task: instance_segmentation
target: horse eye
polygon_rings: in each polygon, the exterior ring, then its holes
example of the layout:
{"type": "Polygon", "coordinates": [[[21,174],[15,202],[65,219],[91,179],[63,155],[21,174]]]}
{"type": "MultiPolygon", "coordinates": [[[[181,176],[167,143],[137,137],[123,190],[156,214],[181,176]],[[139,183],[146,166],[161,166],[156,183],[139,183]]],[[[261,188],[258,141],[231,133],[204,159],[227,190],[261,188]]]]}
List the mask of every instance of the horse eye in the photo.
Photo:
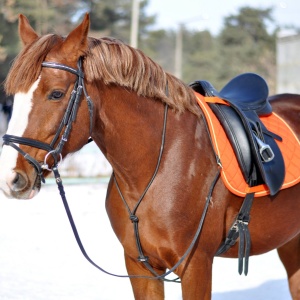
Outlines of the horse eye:
{"type": "Polygon", "coordinates": [[[61,99],[64,95],[64,93],[60,91],[53,91],[48,97],[49,100],[57,100],[61,99]]]}

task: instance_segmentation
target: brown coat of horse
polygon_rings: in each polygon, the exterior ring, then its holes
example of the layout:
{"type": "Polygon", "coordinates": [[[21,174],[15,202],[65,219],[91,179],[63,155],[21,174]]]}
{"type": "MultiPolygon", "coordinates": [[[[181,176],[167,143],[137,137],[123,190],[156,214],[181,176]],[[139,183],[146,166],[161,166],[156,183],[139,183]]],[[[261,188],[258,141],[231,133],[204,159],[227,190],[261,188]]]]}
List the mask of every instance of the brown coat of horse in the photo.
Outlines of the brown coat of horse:
{"type": "MultiPolygon", "coordinates": [[[[14,64],[6,82],[7,93],[22,95],[27,94],[35,80],[39,80],[32,94],[32,107],[22,136],[50,143],[66,108],[76,76],[66,71],[40,67],[43,61],[57,62],[75,68],[80,55],[85,57],[83,66],[86,89],[94,104],[93,127],[91,136],[111,164],[123,195],[132,210],[153,175],[160,148],[165,102],[172,108],[168,111],[165,147],[158,173],[137,210],[142,247],[152,266],[160,274],[172,267],[183,255],[194,237],[210,186],[218,169],[207,132],[192,90],[177,79],[167,73],[139,51],[111,39],[88,39],[89,18],[87,14],[82,23],[65,38],[54,35],[38,37],[24,16],[20,16],[19,32],[24,48],[14,64]],[[167,80],[170,94],[165,94],[167,80]]],[[[280,192],[276,196],[259,198],[254,200],[249,227],[251,235],[251,255],[261,254],[276,248],[288,274],[290,289],[293,300],[300,300],[300,184],[280,192]]],[[[211,299],[212,264],[216,252],[225,237],[241,206],[243,199],[229,193],[220,179],[216,184],[201,234],[189,256],[174,272],[182,279],[182,299],[211,299]]],[[[113,229],[123,246],[128,274],[153,276],[137,259],[138,254],[131,221],[112,178],[107,191],[106,207],[113,229]]],[[[5,170],[2,159],[0,168],[5,180],[2,187],[7,195],[16,198],[28,198],[33,196],[32,191],[40,189],[35,170],[22,156],[18,154],[15,167],[11,170],[5,170]]],[[[300,139],[300,97],[296,95],[279,95],[272,98],[273,110],[286,120],[300,139]]],[[[81,101],[77,118],[63,152],[63,156],[84,146],[89,136],[89,116],[85,101],[81,101]]],[[[135,279],[131,280],[135,299],[164,299],[163,282],[159,280],[135,279]]],[[[44,161],[46,151],[26,146],[19,146],[38,161],[44,161]]],[[[237,244],[222,256],[226,257],[237,257],[237,244]]],[[[16,112],[11,122],[19,120],[16,112]]]]}

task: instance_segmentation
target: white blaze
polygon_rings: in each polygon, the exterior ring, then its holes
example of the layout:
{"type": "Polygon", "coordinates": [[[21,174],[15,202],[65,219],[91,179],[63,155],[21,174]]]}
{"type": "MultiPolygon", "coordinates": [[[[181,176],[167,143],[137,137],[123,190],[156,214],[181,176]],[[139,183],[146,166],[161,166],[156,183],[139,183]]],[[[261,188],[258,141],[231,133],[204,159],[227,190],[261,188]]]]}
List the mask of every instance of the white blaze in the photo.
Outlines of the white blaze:
{"type": "MultiPolygon", "coordinates": [[[[38,78],[33,84],[27,93],[19,93],[15,94],[14,99],[13,110],[11,119],[8,127],[7,134],[14,135],[20,137],[22,137],[26,128],[27,128],[29,115],[31,111],[32,107],[32,101],[34,92],[37,88],[40,78],[38,78]]],[[[15,149],[10,146],[4,145],[2,149],[0,160],[0,188],[5,191],[9,194],[9,186],[7,185],[11,183],[11,178],[14,177],[14,169],[16,165],[17,157],[18,153],[15,149]]]]}

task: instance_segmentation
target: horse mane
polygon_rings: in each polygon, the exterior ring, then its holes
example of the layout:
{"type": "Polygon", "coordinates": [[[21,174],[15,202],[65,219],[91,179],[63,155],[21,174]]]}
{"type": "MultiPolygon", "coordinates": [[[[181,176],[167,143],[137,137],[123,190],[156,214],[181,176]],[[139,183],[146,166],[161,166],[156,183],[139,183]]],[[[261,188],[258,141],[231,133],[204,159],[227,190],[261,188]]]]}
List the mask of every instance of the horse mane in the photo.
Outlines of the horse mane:
{"type": "Polygon", "coordinates": [[[41,72],[42,64],[50,50],[51,50],[61,37],[52,34],[42,36],[34,42],[24,47],[14,60],[11,68],[4,83],[5,92],[9,95],[13,95],[19,92],[27,92],[30,88],[33,83],[37,80],[41,72]]]}
{"type": "MultiPolygon", "coordinates": [[[[161,66],[156,63],[147,56],[140,50],[132,48],[119,40],[107,37],[99,39],[88,37],[88,49],[84,58],[83,66],[86,80],[92,82],[99,80],[103,81],[107,85],[113,84],[121,86],[135,92],[139,95],[145,97],[154,98],[166,103],[176,110],[181,112],[187,109],[197,115],[199,115],[199,109],[192,89],[186,85],[180,80],[163,70],[161,66]]],[[[7,94],[14,94],[17,92],[27,92],[32,84],[38,77],[41,71],[41,64],[45,59],[49,52],[58,42],[63,40],[62,37],[54,34],[50,34],[41,37],[31,44],[23,48],[19,55],[17,56],[5,82],[5,89],[7,94]]]]}

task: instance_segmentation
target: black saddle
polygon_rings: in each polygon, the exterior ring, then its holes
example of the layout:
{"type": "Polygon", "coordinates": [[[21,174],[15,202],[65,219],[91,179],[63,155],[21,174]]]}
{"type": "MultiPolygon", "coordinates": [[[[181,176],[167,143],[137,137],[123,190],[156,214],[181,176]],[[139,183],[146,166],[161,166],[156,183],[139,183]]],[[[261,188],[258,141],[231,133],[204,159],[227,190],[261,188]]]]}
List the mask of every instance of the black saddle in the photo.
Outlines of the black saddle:
{"type": "Polygon", "coordinates": [[[268,95],[269,91],[268,86],[266,82],[263,78],[258,75],[254,73],[244,73],[234,78],[219,92],[207,81],[202,80],[200,86],[196,87],[198,81],[191,84],[192,88],[198,92],[203,95],[206,94],[206,96],[215,96],[225,100],[237,106],[244,111],[255,111],[259,116],[263,115],[267,115],[272,113],[272,108],[268,100],[268,95]]]}
{"type": "Polygon", "coordinates": [[[276,194],[280,189],[283,183],[285,174],[285,170],[283,158],[280,150],[274,139],[281,140],[281,138],[268,130],[260,120],[258,116],[267,115],[272,112],[272,108],[267,99],[268,95],[268,87],[264,79],[258,75],[253,73],[245,73],[234,78],[219,92],[207,81],[196,81],[190,84],[195,91],[207,97],[218,97],[226,101],[230,105],[216,104],[209,104],[222,125],[231,143],[245,179],[249,186],[254,186],[264,184],[268,186],[271,195],[276,194]]]}

